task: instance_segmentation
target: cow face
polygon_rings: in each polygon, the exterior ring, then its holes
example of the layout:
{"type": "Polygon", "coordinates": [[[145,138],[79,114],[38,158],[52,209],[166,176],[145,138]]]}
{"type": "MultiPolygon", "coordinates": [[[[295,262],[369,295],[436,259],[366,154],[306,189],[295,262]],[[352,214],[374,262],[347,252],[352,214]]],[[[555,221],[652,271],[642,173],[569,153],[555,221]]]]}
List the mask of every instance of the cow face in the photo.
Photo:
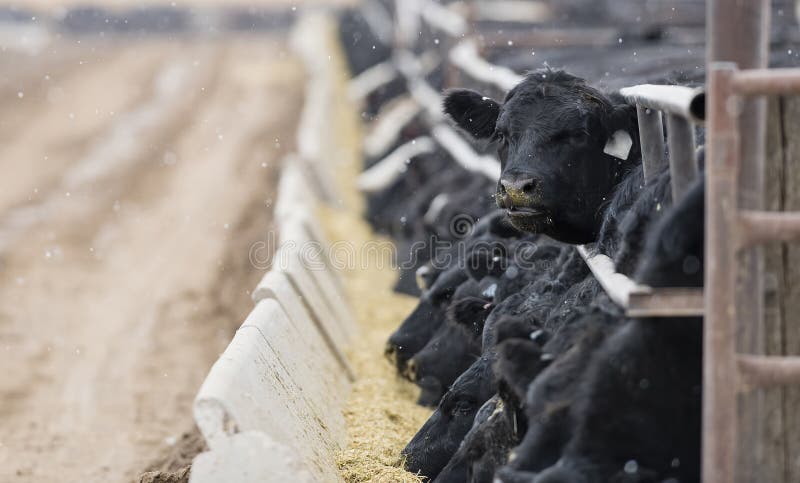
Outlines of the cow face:
{"type": "Polygon", "coordinates": [[[518,429],[514,415],[508,411],[499,396],[495,395],[483,405],[476,416],[472,427],[465,437],[457,452],[438,476],[435,483],[491,483],[494,479],[495,468],[506,461],[509,447],[516,445],[518,429]]]}
{"type": "Polygon", "coordinates": [[[385,355],[396,367],[399,372],[404,372],[408,360],[417,352],[423,348],[445,321],[445,309],[434,304],[431,300],[423,298],[395,332],[388,339],[385,350],[385,355]]]}
{"type": "Polygon", "coordinates": [[[496,144],[502,170],[496,193],[498,207],[505,209],[513,225],[522,231],[546,234],[556,239],[570,243],[587,243],[596,239],[602,220],[602,207],[626,172],[640,158],[635,108],[626,104],[614,104],[610,98],[586,84],[584,80],[560,71],[545,70],[532,73],[509,93],[502,104],[469,90],[451,90],[445,97],[444,110],[459,126],[477,139],[490,140],[496,144]]]}
{"type": "Polygon", "coordinates": [[[416,353],[424,347],[444,322],[446,310],[448,304],[459,285],[469,277],[461,267],[455,267],[446,271],[439,276],[429,290],[424,292],[417,307],[401,324],[399,328],[390,336],[385,349],[386,356],[396,364],[398,371],[404,372],[408,360],[416,353]]]}
{"type": "Polygon", "coordinates": [[[436,406],[445,391],[480,355],[480,346],[476,337],[472,337],[461,328],[448,322],[441,326],[439,330],[423,349],[418,352],[407,364],[406,371],[409,379],[421,387],[422,391],[418,402],[422,405],[429,406],[436,406]]]}
{"type": "MultiPolygon", "coordinates": [[[[418,403],[425,406],[436,406],[447,389],[481,354],[481,335],[484,323],[494,305],[483,299],[469,296],[458,299],[451,303],[447,310],[447,321],[437,332],[424,348],[419,351],[407,364],[406,375],[422,389],[418,403]]],[[[471,283],[466,281],[457,292],[471,283]]]]}
{"type": "Polygon", "coordinates": [[[455,382],[439,403],[437,409],[404,449],[402,453],[405,458],[405,467],[408,471],[417,472],[433,481],[455,453],[464,437],[468,432],[479,409],[495,392],[495,387],[491,373],[491,356],[482,356],[469,367],[455,382]]]}

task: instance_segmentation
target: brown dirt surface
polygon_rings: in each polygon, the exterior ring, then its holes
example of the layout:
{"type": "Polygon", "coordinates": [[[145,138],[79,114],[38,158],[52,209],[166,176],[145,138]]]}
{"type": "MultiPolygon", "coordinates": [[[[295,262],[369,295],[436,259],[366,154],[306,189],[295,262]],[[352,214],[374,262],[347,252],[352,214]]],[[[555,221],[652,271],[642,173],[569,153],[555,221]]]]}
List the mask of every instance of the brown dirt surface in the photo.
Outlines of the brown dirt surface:
{"type": "Polygon", "coordinates": [[[263,274],[248,261],[249,246],[267,237],[280,157],[293,148],[295,127],[302,102],[303,71],[281,38],[249,37],[189,41],[141,38],[103,42],[62,38],[35,55],[0,50],[0,173],[0,351],[3,371],[0,380],[0,482],[131,482],[148,470],[142,481],[180,481],[192,456],[203,447],[191,420],[191,403],[205,375],[252,306],[249,292],[263,274]]]}

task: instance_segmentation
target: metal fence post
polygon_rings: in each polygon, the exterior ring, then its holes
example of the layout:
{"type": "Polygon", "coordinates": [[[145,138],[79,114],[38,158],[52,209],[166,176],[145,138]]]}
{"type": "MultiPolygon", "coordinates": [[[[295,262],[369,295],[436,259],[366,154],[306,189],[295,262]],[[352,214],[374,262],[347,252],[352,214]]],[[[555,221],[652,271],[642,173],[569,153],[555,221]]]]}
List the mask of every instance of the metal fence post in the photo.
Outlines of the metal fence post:
{"type": "Polygon", "coordinates": [[[709,65],[709,89],[707,94],[710,98],[707,120],[709,139],[707,146],[706,226],[705,309],[704,329],[703,420],[702,442],[703,452],[702,481],[706,483],[732,483],[735,474],[737,447],[737,412],[736,401],[738,372],[735,363],[735,333],[734,324],[737,314],[737,305],[735,297],[735,280],[730,271],[736,259],[736,245],[733,234],[737,219],[737,177],[739,149],[738,120],[726,102],[730,97],[730,81],[735,71],[734,64],[720,64],[709,65]]]}

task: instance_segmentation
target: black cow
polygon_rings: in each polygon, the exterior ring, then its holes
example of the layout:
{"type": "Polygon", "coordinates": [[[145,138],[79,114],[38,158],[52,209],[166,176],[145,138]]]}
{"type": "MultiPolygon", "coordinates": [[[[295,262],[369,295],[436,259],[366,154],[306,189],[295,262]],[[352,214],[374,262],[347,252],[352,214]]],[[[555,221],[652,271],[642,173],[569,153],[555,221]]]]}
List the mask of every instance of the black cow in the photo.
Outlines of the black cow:
{"type": "Polygon", "coordinates": [[[497,186],[496,203],[506,210],[514,225],[524,231],[542,233],[569,243],[588,243],[597,239],[603,220],[602,206],[609,200],[614,187],[641,161],[635,108],[616,95],[609,96],[588,85],[584,80],[563,72],[549,69],[531,73],[518,85],[508,93],[502,105],[473,91],[465,90],[451,90],[445,97],[444,110],[460,127],[476,138],[495,141],[502,166],[501,177],[497,186]]]}
{"type": "MultiPolygon", "coordinates": [[[[512,295],[498,305],[490,314],[484,326],[482,338],[482,354],[453,384],[441,400],[435,412],[403,450],[407,470],[420,473],[429,478],[435,478],[457,451],[463,439],[473,424],[473,420],[478,410],[497,390],[497,380],[492,368],[497,356],[495,347],[502,336],[502,328],[510,326],[509,319],[517,321],[515,325],[524,324],[528,334],[542,328],[538,321],[547,319],[547,312],[562,305],[581,303],[577,294],[593,294],[593,290],[577,289],[587,285],[579,284],[564,294],[553,293],[538,296],[535,304],[527,304],[534,294],[519,293],[512,295]]],[[[558,316],[544,322],[549,331],[557,334],[564,330],[558,325],[569,322],[569,317],[558,316]]],[[[545,351],[558,354],[564,344],[560,339],[556,338],[545,345],[545,351]]],[[[544,273],[544,277],[552,277],[553,273],[544,273]]]]}
{"type": "Polygon", "coordinates": [[[493,351],[487,351],[462,374],[458,378],[450,389],[442,398],[433,414],[404,449],[402,453],[405,459],[405,467],[408,471],[417,472],[429,478],[435,478],[457,450],[462,440],[473,424],[477,412],[485,402],[491,398],[497,390],[491,367],[494,357],[493,351]]]}
{"type": "Polygon", "coordinates": [[[444,322],[448,304],[457,289],[468,277],[463,267],[455,266],[439,276],[428,291],[424,293],[414,311],[403,321],[398,329],[390,336],[385,350],[386,356],[396,364],[398,371],[403,372],[407,362],[411,357],[424,347],[444,322]]]}
{"type": "Polygon", "coordinates": [[[488,245],[473,245],[473,250],[467,258],[466,267],[472,278],[458,288],[448,309],[448,322],[440,327],[428,344],[409,360],[406,372],[411,380],[423,389],[419,403],[425,405],[436,405],[441,397],[459,375],[467,369],[481,353],[481,339],[485,322],[496,306],[502,306],[494,317],[513,312],[518,303],[501,304],[510,296],[525,297],[519,293],[527,284],[553,269],[553,262],[560,256],[562,249],[561,245],[542,240],[537,242],[529,236],[517,241],[492,240],[488,245]]]}
{"type": "Polygon", "coordinates": [[[562,329],[544,348],[556,358],[530,385],[525,396],[524,416],[527,429],[518,447],[509,455],[512,472],[500,472],[501,476],[520,472],[537,471],[555,463],[572,434],[572,426],[569,417],[569,411],[574,399],[574,395],[593,353],[608,334],[618,323],[619,316],[608,312],[608,307],[600,305],[587,309],[580,309],[572,316],[573,320],[562,329]]]}
{"type": "Polygon", "coordinates": [[[491,482],[496,468],[506,462],[508,451],[519,443],[519,439],[527,430],[527,424],[522,413],[522,408],[527,386],[550,362],[550,358],[544,355],[541,347],[550,337],[542,328],[530,332],[530,325],[522,319],[506,319],[498,328],[497,358],[494,369],[498,379],[498,394],[488,401],[477,413],[472,427],[465,437],[458,450],[435,480],[435,483],[491,482]]]}
{"type": "MultiPolygon", "coordinates": [[[[494,347],[498,340],[498,329],[510,318],[523,321],[527,325],[529,333],[545,325],[555,334],[561,330],[560,325],[570,320],[560,312],[557,316],[548,317],[553,308],[570,307],[587,303],[595,292],[596,281],[589,280],[584,283],[574,284],[564,292],[551,290],[544,293],[536,293],[529,288],[538,282],[533,280],[524,290],[510,295],[493,309],[484,325],[481,344],[482,354],[453,384],[441,400],[435,412],[403,450],[409,471],[418,471],[426,477],[434,478],[453,456],[472,424],[478,410],[495,392],[497,388],[492,366],[496,358],[494,347]],[[453,412],[454,407],[460,408],[458,412],[453,412]]],[[[533,270],[545,280],[559,279],[560,269],[551,263],[562,256],[560,251],[542,250],[543,258],[537,262],[550,269],[533,270]]],[[[558,347],[558,341],[549,341],[554,347],[558,347]]]]}
{"type": "MultiPolygon", "coordinates": [[[[471,296],[457,299],[448,308],[447,321],[437,332],[427,345],[408,361],[406,371],[409,378],[422,389],[418,403],[427,406],[436,406],[448,387],[481,355],[480,336],[486,318],[493,307],[490,300],[471,296]]],[[[478,285],[475,281],[471,280],[463,285],[478,285]]]]}
{"type": "MultiPolygon", "coordinates": [[[[571,395],[571,420],[575,427],[558,464],[546,469],[539,468],[532,448],[522,445],[514,451],[518,456],[507,468],[498,472],[498,479],[508,483],[526,481],[538,483],[623,481],[628,482],[660,481],[672,478],[678,481],[699,481],[702,365],[702,321],[699,317],[666,321],[657,319],[635,319],[628,321],[611,335],[594,354],[577,390],[571,395]]],[[[702,181],[696,184],[679,204],[666,215],[650,233],[636,278],[642,283],[657,287],[686,286],[701,287],[703,282],[704,214],[704,187],[702,181]]]]}
{"type": "MultiPolygon", "coordinates": [[[[456,243],[447,253],[440,254],[444,260],[434,259],[432,263],[424,266],[425,290],[418,305],[389,338],[386,348],[386,353],[396,364],[401,374],[405,369],[407,361],[427,344],[444,322],[447,307],[459,286],[471,276],[475,279],[494,274],[501,269],[499,263],[495,263],[492,256],[486,257],[484,255],[500,254],[504,258],[511,250],[507,245],[522,234],[506,224],[501,213],[495,211],[482,218],[475,224],[472,234],[461,244],[456,243]],[[443,271],[440,266],[449,259],[449,268],[443,271]],[[468,259],[459,261],[459,255],[468,259]]],[[[527,240],[531,242],[536,238],[528,235],[527,240]]]]}
{"type": "MultiPolygon", "coordinates": [[[[528,441],[522,443],[535,448],[537,470],[554,463],[571,434],[568,418],[569,404],[561,404],[560,398],[573,393],[592,353],[620,319],[620,311],[601,292],[599,284],[588,272],[586,265],[573,249],[569,248],[553,256],[557,263],[551,271],[545,271],[541,277],[497,305],[490,315],[486,325],[492,327],[500,320],[510,316],[524,319],[533,327],[539,327],[554,335],[544,346],[549,358],[558,359],[554,367],[545,371],[533,385],[539,385],[529,406],[532,430],[528,441]]],[[[636,246],[641,245],[623,238],[642,235],[638,230],[623,231],[611,228],[622,224],[608,218],[623,219],[626,215],[625,207],[636,205],[640,194],[654,200],[655,187],[643,189],[641,175],[633,175],[621,182],[605,207],[600,244],[612,248],[625,245],[636,246]]],[[[497,429],[493,426],[474,432],[475,439],[465,448],[459,472],[472,468],[475,474],[488,474],[491,468],[501,463],[498,452],[484,444],[475,446],[474,441],[482,441],[497,429]],[[489,452],[476,451],[476,446],[489,452]]],[[[412,462],[420,459],[416,454],[428,452],[428,447],[457,449],[458,443],[449,439],[465,434],[467,428],[461,425],[461,433],[449,427],[447,418],[438,418],[437,425],[422,429],[415,439],[423,433],[428,446],[415,446],[412,441],[406,449],[412,462]]],[[[495,345],[490,331],[484,334],[484,349],[495,345]]],[[[500,376],[490,371],[476,373],[490,380],[497,380],[500,376]]],[[[474,364],[485,364],[494,354],[486,353],[474,364]]],[[[499,424],[509,420],[507,416],[493,418],[490,424],[499,424]]],[[[651,216],[645,209],[644,217],[649,220],[651,216]]],[[[442,460],[446,455],[443,450],[439,455],[442,460]]],[[[422,473],[431,478],[436,474],[422,473]]],[[[434,456],[426,455],[429,461],[434,456]]]]}

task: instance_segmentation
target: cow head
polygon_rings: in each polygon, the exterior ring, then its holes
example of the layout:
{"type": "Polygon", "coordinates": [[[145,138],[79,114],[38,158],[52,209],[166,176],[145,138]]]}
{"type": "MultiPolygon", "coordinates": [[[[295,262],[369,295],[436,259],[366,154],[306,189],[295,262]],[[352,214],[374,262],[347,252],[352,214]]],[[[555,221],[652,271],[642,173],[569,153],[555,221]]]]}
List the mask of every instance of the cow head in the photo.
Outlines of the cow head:
{"type": "Polygon", "coordinates": [[[413,472],[434,480],[456,452],[464,437],[468,432],[479,409],[497,390],[491,373],[492,356],[487,354],[477,360],[458,378],[440,401],[437,408],[428,420],[402,451],[406,470],[413,472]]]}
{"type": "Polygon", "coordinates": [[[587,243],[596,239],[602,220],[602,208],[616,185],[632,165],[639,162],[638,133],[635,108],[623,102],[618,102],[586,84],[584,80],[563,72],[548,69],[531,73],[518,85],[508,93],[502,104],[469,90],[454,90],[447,93],[444,102],[444,110],[458,125],[476,139],[489,140],[496,145],[502,168],[501,176],[497,186],[496,199],[498,206],[506,210],[513,225],[523,231],[546,234],[559,240],[571,243],[587,243]]]}
{"type": "Polygon", "coordinates": [[[437,277],[432,286],[423,293],[419,303],[412,313],[403,321],[395,332],[391,334],[385,348],[385,356],[395,364],[399,372],[404,373],[407,361],[427,344],[444,322],[446,318],[446,309],[458,287],[467,280],[468,276],[462,267],[455,266],[447,270],[437,277]]]}

